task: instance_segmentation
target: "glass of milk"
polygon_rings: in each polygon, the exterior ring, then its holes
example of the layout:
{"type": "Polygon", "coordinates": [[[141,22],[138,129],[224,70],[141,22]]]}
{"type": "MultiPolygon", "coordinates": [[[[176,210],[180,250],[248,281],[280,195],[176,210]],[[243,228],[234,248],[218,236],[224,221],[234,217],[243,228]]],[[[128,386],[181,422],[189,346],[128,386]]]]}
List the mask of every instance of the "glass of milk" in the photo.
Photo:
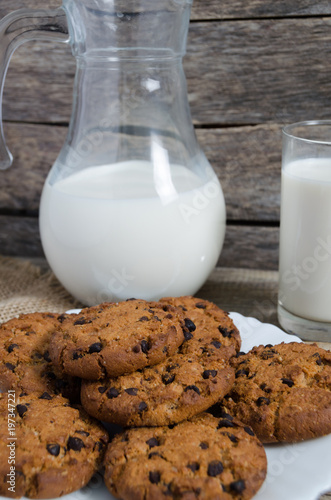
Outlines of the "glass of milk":
{"type": "Polygon", "coordinates": [[[331,341],[331,121],[306,121],[286,126],[283,131],[280,243],[278,318],[283,328],[305,340],[324,341],[331,341]]]}

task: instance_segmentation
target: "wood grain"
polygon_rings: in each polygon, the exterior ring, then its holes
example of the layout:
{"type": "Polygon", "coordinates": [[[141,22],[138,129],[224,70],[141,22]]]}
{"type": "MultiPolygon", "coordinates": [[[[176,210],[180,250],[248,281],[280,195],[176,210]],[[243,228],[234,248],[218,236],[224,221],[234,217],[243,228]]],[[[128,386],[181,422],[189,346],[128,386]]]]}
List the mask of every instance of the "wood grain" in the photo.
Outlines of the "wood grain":
{"type": "MultiPolygon", "coordinates": [[[[237,127],[225,129],[197,129],[198,141],[214,168],[221,182],[227,205],[227,219],[237,221],[270,221],[275,222],[279,221],[281,142],[280,124],[249,127],[237,127]]],[[[67,131],[67,127],[11,123],[7,123],[5,130],[9,146],[14,156],[14,165],[8,170],[0,173],[0,209],[37,211],[42,188],[48,172],[62,146],[67,131]]]]}
{"type": "MultiPolygon", "coordinates": [[[[329,0],[289,0],[285,1],[263,0],[251,0],[248,2],[245,0],[214,0],[194,0],[192,10],[192,20],[201,19],[232,19],[270,17],[301,16],[315,16],[331,14],[331,8],[329,0]]],[[[53,7],[57,7],[61,5],[61,0],[48,0],[45,6],[45,0],[1,0],[0,13],[0,18],[12,11],[22,7],[27,8],[43,9],[53,7]]]]}
{"type": "Polygon", "coordinates": [[[288,0],[284,1],[264,0],[251,0],[248,2],[244,0],[228,0],[220,2],[219,0],[195,0],[192,11],[192,19],[212,19],[214,20],[251,18],[268,18],[294,16],[307,16],[326,15],[331,13],[331,9],[330,2],[326,0],[319,1],[305,0],[288,0]]]}
{"type": "MultiPolygon", "coordinates": [[[[201,125],[234,125],[273,122],[283,123],[303,119],[329,117],[329,98],[331,91],[330,67],[324,62],[329,59],[331,40],[331,19],[327,18],[294,19],[212,22],[198,22],[191,25],[188,43],[188,53],[184,63],[188,82],[189,96],[194,122],[201,125]]],[[[4,117],[8,120],[50,123],[67,122],[70,117],[75,66],[69,47],[48,42],[38,43],[33,42],[19,48],[9,69],[4,95],[4,117]]]]}

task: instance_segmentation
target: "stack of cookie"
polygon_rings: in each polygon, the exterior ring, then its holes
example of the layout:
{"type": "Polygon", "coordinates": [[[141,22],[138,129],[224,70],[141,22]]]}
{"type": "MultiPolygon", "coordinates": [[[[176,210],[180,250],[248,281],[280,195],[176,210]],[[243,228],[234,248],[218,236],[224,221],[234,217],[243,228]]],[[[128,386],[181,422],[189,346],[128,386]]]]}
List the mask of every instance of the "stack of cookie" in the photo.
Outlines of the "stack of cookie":
{"type": "Polygon", "coordinates": [[[123,499],[165,498],[250,499],[262,485],[266,472],[266,459],[264,449],[250,428],[223,411],[212,414],[203,413],[225,396],[231,389],[235,380],[235,371],[229,361],[239,353],[241,342],[239,332],[227,314],[212,303],[192,297],[164,298],[158,302],[135,300],[83,309],[74,320],[70,317],[64,319],[59,330],[53,335],[50,344],[50,358],[62,376],[78,377],[82,379],[81,397],[82,405],[89,414],[101,421],[121,426],[128,430],[115,438],[108,449],[105,460],[105,483],[116,497],[123,499]]]}
{"type": "MultiPolygon", "coordinates": [[[[210,302],[192,297],[180,297],[151,302],[134,299],[119,303],[107,303],[83,309],[79,314],[34,314],[22,316],[0,326],[0,343],[3,353],[0,365],[0,410],[1,414],[0,433],[8,438],[9,427],[6,417],[14,394],[16,398],[14,409],[16,446],[15,467],[15,494],[7,488],[8,463],[5,459],[0,467],[0,494],[17,498],[24,494],[32,498],[54,498],[83,487],[100,464],[104,465],[106,486],[114,496],[123,500],[201,499],[208,500],[247,500],[254,496],[264,481],[267,464],[262,442],[293,442],[331,433],[331,353],[312,345],[297,343],[260,346],[245,354],[240,351],[241,342],[239,332],[227,314],[210,302]],[[103,425],[116,424],[123,429],[106,448],[107,437],[103,425]]],[[[6,442],[3,438],[0,445],[1,458],[7,454],[6,442]]]]}
{"type": "MultiPolygon", "coordinates": [[[[240,335],[229,316],[212,303],[191,297],[161,299],[158,303],[132,299],[121,303],[109,303],[84,309],[77,315],[32,314],[23,316],[1,326],[0,333],[3,355],[0,370],[1,407],[4,413],[13,391],[16,396],[15,409],[16,443],[16,492],[11,494],[4,480],[0,487],[0,494],[15,497],[47,498],[63,495],[84,485],[102,461],[105,468],[105,481],[111,493],[122,499],[202,498],[206,499],[250,499],[260,487],[266,474],[266,457],[262,445],[251,429],[222,409],[207,414],[208,409],[230,392],[235,380],[235,370],[230,363],[240,350],[240,335]],[[110,443],[103,461],[103,453],[107,437],[98,420],[104,423],[118,424],[125,429],[110,443]],[[80,386],[83,409],[76,403],[80,386]]],[[[4,479],[8,473],[6,463],[0,473],[4,479]]],[[[6,426],[1,431],[4,436],[8,430],[6,426]]]]}

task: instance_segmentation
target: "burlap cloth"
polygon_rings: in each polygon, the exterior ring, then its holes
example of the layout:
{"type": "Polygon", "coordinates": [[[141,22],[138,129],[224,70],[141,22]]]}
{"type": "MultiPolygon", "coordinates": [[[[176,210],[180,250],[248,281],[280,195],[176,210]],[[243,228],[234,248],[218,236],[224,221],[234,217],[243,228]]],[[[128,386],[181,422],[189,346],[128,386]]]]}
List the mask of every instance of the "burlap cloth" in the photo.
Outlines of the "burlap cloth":
{"type": "Polygon", "coordinates": [[[36,312],[63,312],[69,309],[82,306],[61,286],[51,271],[43,271],[38,267],[26,261],[7,257],[0,256],[0,323],[6,321],[23,313],[36,312]]]}

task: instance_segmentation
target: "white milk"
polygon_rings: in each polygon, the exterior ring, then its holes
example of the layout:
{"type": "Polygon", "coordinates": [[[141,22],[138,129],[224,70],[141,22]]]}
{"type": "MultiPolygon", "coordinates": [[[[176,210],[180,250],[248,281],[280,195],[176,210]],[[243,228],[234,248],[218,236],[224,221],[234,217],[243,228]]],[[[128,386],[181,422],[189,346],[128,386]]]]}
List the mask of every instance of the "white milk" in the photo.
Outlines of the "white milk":
{"type": "Polygon", "coordinates": [[[109,300],[121,300],[132,297],[143,298],[149,300],[168,295],[176,296],[195,293],[204,282],[217,262],[223,244],[225,229],[225,206],[223,194],[216,176],[204,185],[196,174],[181,166],[171,166],[171,177],[168,168],[154,171],[150,162],[132,161],[119,164],[88,168],[57,182],[53,185],[46,181],[42,195],[40,211],[40,231],[45,254],[52,269],[60,281],[73,295],[86,304],[93,304],[109,300]]]}
{"type": "Polygon", "coordinates": [[[297,160],[285,166],[282,172],[282,191],[281,214],[280,247],[280,301],[284,308],[296,315],[308,319],[320,321],[331,321],[331,159],[313,159],[297,160]]]}

